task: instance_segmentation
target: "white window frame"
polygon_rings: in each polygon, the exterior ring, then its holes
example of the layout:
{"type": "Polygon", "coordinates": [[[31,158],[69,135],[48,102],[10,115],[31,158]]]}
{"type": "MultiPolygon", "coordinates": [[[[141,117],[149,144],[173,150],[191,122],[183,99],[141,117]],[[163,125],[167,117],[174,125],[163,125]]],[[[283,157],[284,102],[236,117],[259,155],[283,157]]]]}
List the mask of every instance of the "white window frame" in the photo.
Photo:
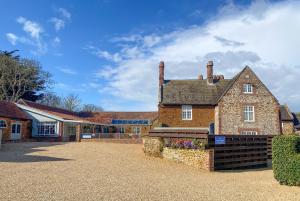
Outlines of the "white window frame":
{"type": "Polygon", "coordinates": [[[133,129],[133,133],[137,135],[140,135],[141,133],[141,127],[134,127],[133,129]]]}
{"type": "Polygon", "coordinates": [[[182,120],[192,120],[192,105],[182,105],[182,120]]]}
{"type": "Polygon", "coordinates": [[[5,127],[4,125],[4,127],[0,127],[1,128],[7,128],[7,124],[6,120],[2,119],[0,119],[0,122],[4,122],[5,127]]]}
{"type": "Polygon", "coordinates": [[[120,133],[124,134],[125,132],[125,128],[124,127],[120,127],[119,129],[119,133],[120,133]]]}
{"type": "Polygon", "coordinates": [[[22,132],[22,124],[19,122],[15,122],[11,124],[11,134],[21,134],[22,132]],[[13,126],[15,126],[15,132],[13,132],[13,126]],[[17,127],[17,126],[19,126],[19,133],[17,127]]]}
{"type": "Polygon", "coordinates": [[[256,135],[259,133],[257,131],[253,131],[249,130],[247,131],[241,131],[241,135],[256,135]]]}
{"type": "Polygon", "coordinates": [[[248,83],[246,84],[244,84],[243,87],[243,93],[246,94],[253,94],[253,88],[252,84],[248,83]]]}
{"type": "Polygon", "coordinates": [[[244,117],[244,121],[247,122],[255,122],[255,107],[252,105],[245,105],[244,108],[243,113],[244,117]],[[252,120],[251,118],[252,115],[252,120]]]}
{"type": "Polygon", "coordinates": [[[57,123],[53,122],[41,122],[37,124],[37,136],[56,136],[57,134],[57,123]],[[54,132],[53,134],[51,133],[50,132],[52,126],[54,126],[54,132]],[[48,131],[48,132],[45,131],[49,130],[48,131]],[[48,130],[47,128],[48,126],[48,130]]]}

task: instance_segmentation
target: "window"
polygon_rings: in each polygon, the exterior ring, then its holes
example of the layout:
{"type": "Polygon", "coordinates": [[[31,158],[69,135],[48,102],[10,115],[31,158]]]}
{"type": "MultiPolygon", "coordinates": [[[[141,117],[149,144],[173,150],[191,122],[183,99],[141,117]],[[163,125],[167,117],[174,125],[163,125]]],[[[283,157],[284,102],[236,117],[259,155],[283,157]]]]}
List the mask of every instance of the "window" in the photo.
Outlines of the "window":
{"type": "Polygon", "coordinates": [[[6,121],[4,120],[0,120],[0,128],[6,128],[6,121]]]}
{"type": "Polygon", "coordinates": [[[109,133],[109,128],[107,127],[103,127],[103,133],[109,133]]]}
{"type": "Polygon", "coordinates": [[[139,135],[141,132],[141,128],[139,127],[134,127],[133,130],[134,134],[135,134],[139,135]]]}
{"type": "Polygon", "coordinates": [[[257,131],[241,131],[241,135],[257,135],[257,131]]]}
{"type": "Polygon", "coordinates": [[[190,105],[182,105],[182,120],[192,120],[192,106],[190,105]]]}
{"type": "Polygon", "coordinates": [[[254,116],[254,106],[244,106],[244,121],[247,122],[253,122],[255,121],[254,116]]]}
{"type": "Polygon", "coordinates": [[[249,93],[249,94],[253,93],[253,88],[251,84],[244,84],[243,87],[243,93],[249,93]]]}
{"type": "Polygon", "coordinates": [[[20,134],[21,132],[21,124],[19,123],[14,123],[13,125],[12,123],[11,132],[14,134],[20,134]]]}
{"type": "Polygon", "coordinates": [[[56,123],[39,123],[37,127],[37,135],[44,136],[51,136],[56,135],[56,123]]]}
{"type": "Polygon", "coordinates": [[[119,132],[121,133],[125,133],[125,128],[124,127],[120,127],[119,132]]]}

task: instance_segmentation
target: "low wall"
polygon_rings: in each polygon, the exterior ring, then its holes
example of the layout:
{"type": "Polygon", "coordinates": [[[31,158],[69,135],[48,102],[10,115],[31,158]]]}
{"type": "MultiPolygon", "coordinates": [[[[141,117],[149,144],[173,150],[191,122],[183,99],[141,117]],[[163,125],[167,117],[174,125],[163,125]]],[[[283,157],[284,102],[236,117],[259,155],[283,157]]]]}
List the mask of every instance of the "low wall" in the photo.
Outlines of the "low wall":
{"type": "Polygon", "coordinates": [[[160,137],[147,137],[143,138],[143,149],[145,154],[149,156],[161,157],[165,159],[172,160],[191,166],[197,168],[212,171],[214,170],[214,151],[210,149],[206,150],[196,149],[183,149],[167,147],[164,147],[164,143],[162,138],[160,137]]]}
{"type": "Polygon", "coordinates": [[[162,138],[158,137],[144,137],[143,140],[143,150],[145,154],[149,156],[162,157],[163,145],[164,145],[163,142],[162,138]]]}
{"type": "Polygon", "coordinates": [[[191,166],[201,169],[212,171],[214,170],[214,164],[213,160],[214,158],[213,154],[213,150],[209,150],[189,149],[182,149],[174,148],[164,147],[162,154],[163,158],[171,160],[174,160],[181,163],[191,166]]]}

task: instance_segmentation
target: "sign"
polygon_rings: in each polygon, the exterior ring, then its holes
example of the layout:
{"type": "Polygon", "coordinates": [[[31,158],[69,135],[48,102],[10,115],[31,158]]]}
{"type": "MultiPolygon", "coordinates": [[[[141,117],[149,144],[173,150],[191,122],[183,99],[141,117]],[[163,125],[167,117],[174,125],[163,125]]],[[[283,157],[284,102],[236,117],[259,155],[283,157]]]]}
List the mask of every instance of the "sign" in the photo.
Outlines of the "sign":
{"type": "Polygon", "coordinates": [[[221,145],[226,144],[226,140],[225,136],[215,136],[215,145],[221,145]]]}
{"type": "Polygon", "coordinates": [[[91,139],[92,137],[92,135],[90,134],[82,134],[82,139],[91,139]]]}

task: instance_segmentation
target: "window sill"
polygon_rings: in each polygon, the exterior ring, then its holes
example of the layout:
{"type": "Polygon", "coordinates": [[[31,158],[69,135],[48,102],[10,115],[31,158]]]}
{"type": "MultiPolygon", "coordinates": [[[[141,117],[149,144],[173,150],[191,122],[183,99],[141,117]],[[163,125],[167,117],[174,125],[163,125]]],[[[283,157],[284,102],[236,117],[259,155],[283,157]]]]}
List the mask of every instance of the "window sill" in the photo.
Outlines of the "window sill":
{"type": "Polygon", "coordinates": [[[255,123],[255,121],[246,121],[246,120],[243,122],[248,123],[255,123]]]}

